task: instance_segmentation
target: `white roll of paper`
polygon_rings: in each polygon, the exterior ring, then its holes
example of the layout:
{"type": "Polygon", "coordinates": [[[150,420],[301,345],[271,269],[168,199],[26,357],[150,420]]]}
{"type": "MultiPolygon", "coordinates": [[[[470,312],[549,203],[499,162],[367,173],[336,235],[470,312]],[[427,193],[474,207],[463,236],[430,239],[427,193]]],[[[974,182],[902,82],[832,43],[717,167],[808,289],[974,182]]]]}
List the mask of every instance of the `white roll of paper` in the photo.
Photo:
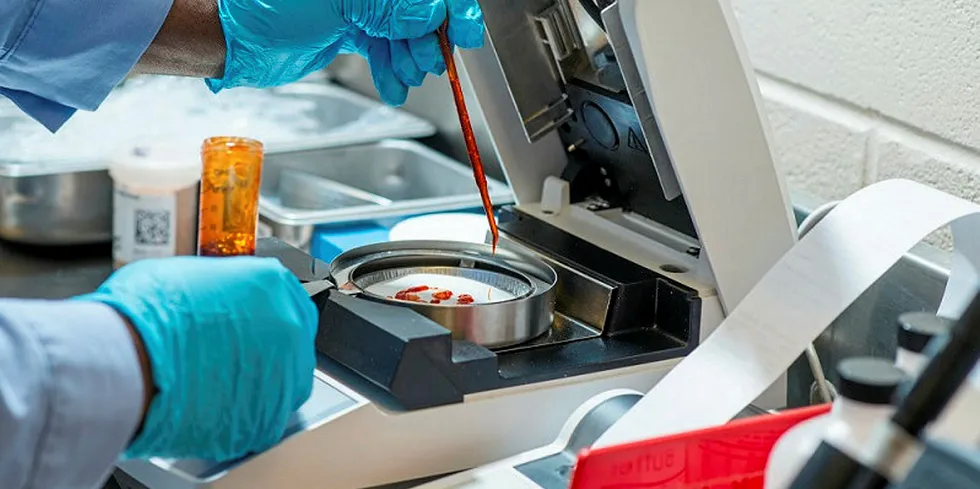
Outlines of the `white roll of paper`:
{"type": "Polygon", "coordinates": [[[845,199],[792,248],[758,283],[709,338],[700,345],[597,441],[595,448],[719,425],[727,422],[758,397],[789,368],[805,349],[852,303],[894,265],[910,249],[929,234],[952,223],[956,249],[949,281],[939,313],[953,318],[959,315],[977,291],[980,277],[980,206],[908,180],[890,180],[870,186],[845,199]]]}

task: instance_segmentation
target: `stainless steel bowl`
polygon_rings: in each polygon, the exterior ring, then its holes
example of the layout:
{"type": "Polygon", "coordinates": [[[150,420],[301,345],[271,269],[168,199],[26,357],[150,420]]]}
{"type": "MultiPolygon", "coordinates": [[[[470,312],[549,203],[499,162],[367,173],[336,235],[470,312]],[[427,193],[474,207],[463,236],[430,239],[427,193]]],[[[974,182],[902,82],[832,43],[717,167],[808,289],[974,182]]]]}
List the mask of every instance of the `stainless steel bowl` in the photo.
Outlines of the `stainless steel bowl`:
{"type": "Polygon", "coordinates": [[[549,265],[527,253],[498,247],[495,254],[489,245],[446,241],[398,241],[364,246],[342,253],[331,264],[331,274],[340,291],[363,299],[411,308],[450,330],[454,339],[471,341],[489,348],[502,348],[526,342],[547,332],[552,323],[555,298],[556,273],[549,265]],[[378,290],[379,284],[413,284],[413,276],[439,288],[440,278],[455,284],[464,283],[482,290],[494,291],[488,299],[474,293],[474,304],[462,304],[451,302],[431,303],[400,300],[378,290]]]}

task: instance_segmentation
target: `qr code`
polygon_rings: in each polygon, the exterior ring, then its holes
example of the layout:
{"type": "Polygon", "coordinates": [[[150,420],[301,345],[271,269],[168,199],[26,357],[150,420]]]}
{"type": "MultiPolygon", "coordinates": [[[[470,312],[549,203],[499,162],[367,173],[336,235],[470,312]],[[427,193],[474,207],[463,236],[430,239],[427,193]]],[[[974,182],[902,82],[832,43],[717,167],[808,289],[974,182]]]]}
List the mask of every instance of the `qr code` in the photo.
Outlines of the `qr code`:
{"type": "Polygon", "coordinates": [[[171,212],[166,210],[161,211],[141,210],[136,210],[135,235],[135,241],[137,245],[165,245],[169,243],[170,239],[170,218],[171,212]]]}

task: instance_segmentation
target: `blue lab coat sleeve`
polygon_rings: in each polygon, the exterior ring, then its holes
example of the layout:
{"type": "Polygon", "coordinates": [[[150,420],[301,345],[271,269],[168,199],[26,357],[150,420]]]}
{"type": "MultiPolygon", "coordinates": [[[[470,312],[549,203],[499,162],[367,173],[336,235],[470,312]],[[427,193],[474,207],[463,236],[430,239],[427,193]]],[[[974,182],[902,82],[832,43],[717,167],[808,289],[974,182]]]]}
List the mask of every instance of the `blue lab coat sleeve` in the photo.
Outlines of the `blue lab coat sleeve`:
{"type": "Polygon", "coordinates": [[[102,304],[78,301],[32,301],[0,299],[0,487],[7,489],[91,489],[103,482],[121,452],[128,444],[139,422],[144,399],[140,364],[127,327],[112,309],[102,304]]]}
{"type": "Polygon", "coordinates": [[[53,131],[61,127],[76,110],[95,110],[115,86],[129,74],[158,32],[174,0],[0,0],[0,94],[10,99],[29,115],[53,131]]]}

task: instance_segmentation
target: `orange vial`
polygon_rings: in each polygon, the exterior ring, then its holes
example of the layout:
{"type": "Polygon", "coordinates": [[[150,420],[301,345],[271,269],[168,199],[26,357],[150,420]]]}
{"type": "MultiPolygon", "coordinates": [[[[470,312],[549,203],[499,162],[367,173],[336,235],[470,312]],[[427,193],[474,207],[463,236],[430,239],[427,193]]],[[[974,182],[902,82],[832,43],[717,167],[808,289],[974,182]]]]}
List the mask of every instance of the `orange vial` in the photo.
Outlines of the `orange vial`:
{"type": "Polygon", "coordinates": [[[257,140],[235,137],[215,137],[206,139],[202,147],[202,160],[203,166],[201,186],[198,243],[198,255],[203,256],[227,256],[254,255],[259,214],[259,202],[261,175],[264,153],[262,144],[257,140]]]}

